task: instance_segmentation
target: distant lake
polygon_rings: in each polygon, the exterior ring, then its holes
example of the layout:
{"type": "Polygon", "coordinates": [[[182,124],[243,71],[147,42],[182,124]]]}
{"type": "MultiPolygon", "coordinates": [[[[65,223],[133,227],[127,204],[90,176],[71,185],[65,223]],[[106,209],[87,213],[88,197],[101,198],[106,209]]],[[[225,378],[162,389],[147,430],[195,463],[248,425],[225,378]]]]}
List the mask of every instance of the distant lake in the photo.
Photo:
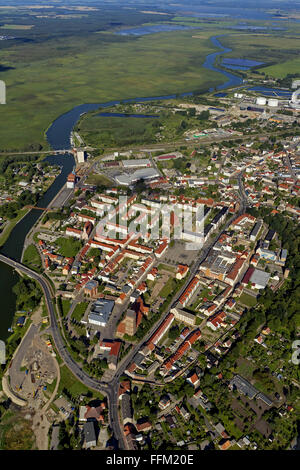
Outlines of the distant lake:
{"type": "Polygon", "coordinates": [[[250,67],[234,65],[224,64],[222,62],[222,65],[228,69],[233,70],[235,70],[246,71],[250,69],[250,67]]]}
{"type": "Polygon", "coordinates": [[[157,24],[158,25],[144,26],[140,26],[142,27],[124,29],[120,31],[116,32],[116,34],[124,36],[140,36],[157,33],[164,32],[169,32],[179,30],[183,30],[194,29],[194,28],[187,26],[179,25],[157,24]]]}
{"type": "Polygon", "coordinates": [[[135,118],[159,118],[159,116],[157,115],[151,115],[137,114],[119,113],[102,112],[96,115],[97,116],[104,117],[108,117],[135,118]]]}
{"type": "Polygon", "coordinates": [[[274,26],[269,27],[263,26],[259,26],[244,24],[239,24],[241,25],[228,26],[229,29],[237,30],[256,31],[263,31],[267,30],[272,31],[285,31],[286,29],[287,28],[283,28],[274,26]]]}
{"type": "Polygon", "coordinates": [[[261,65],[262,65],[265,63],[252,60],[235,58],[224,58],[222,62],[223,64],[227,64],[239,66],[244,66],[251,67],[261,65]]]}
{"type": "Polygon", "coordinates": [[[292,94],[292,92],[288,90],[279,89],[275,88],[269,88],[260,86],[256,86],[256,87],[249,88],[250,91],[255,91],[260,93],[266,96],[272,96],[276,97],[277,96],[281,97],[290,98],[292,94]]]}
{"type": "MultiPolygon", "coordinates": [[[[191,17],[207,18],[214,17],[228,17],[237,19],[258,20],[274,20],[274,14],[270,13],[262,6],[261,8],[257,5],[255,5],[254,9],[252,4],[248,9],[244,1],[242,7],[228,7],[224,5],[220,6],[203,5],[193,5],[189,7],[186,4],[180,5],[178,1],[176,5],[174,1],[173,5],[165,8],[165,12],[169,10],[171,14],[175,10],[183,16],[185,15],[191,17]]],[[[283,21],[279,16],[276,20],[283,21]]],[[[241,3],[239,2],[233,2],[236,3],[241,3]]]]}

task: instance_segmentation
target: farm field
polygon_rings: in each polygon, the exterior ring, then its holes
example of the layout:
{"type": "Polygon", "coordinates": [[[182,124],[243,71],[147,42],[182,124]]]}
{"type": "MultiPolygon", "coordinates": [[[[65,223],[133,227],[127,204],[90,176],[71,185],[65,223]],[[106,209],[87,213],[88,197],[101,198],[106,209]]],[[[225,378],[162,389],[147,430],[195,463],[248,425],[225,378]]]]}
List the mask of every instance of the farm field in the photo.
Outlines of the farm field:
{"type": "Polygon", "coordinates": [[[0,141],[3,142],[1,150],[26,150],[33,144],[38,150],[40,146],[47,147],[44,133],[52,122],[59,116],[77,105],[85,103],[102,103],[112,100],[149,96],[156,96],[181,93],[188,91],[205,90],[213,84],[217,85],[224,81],[221,74],[201,68],[206,56],[216,50],[208,39],[217,31],[206,31],[204,38],[191,38],[197,29],[144,36],[139,38],[116,37],[108,33],[95,34],[88,37],[57,38],[51,39],[42,44],[30,43],[19,43],[1,51],[1,63],[5,70],[1,72],[1,79],[5,81],[7,86],[7,101],[5,112],[0,119],[0,141]],[[179,67],[182,73],[177,73],[179,67]]]}
{"type": "Polygon", "coordinates": [[[293,59],[282,63],[267,67],[262,68],[261,71],[266,73],[266,75],[276,78],[284,78],[286,75],[288,70],[290,74],[294,74],[299,73],[300,69],[300,57],[293,59]]]}
{"type": "MultiPolygon", "coordinates": [[[[222,43],[234,50],[225,57],[251,58],[262,61],[271,66],[280,67],[282,63],[290,63],[295,70],[300,38],[295,25],[290,25],[287,31],[271,31],[260,33],[230,29],[236,24],[236,20],[211,18],[207,20],[169,15],[158,19],[157,15],[145,14],[140,11],[122,9],[112,12],[107,5],[102,11],[84,12],[77,11],[61,19],[54,6],[51,14],[40,18],[32,11],[0,10],[0,18],[3,33],[12,33],[19,40],[0,41],[0,78],[6,82],[7,92],[5,111],[0,118],[0,134],[1,150],[36,150],[49,147],[44,133],[55,119],[75,106],[86,103],[103,103],[113,100],[174,94],[192,91],[205,91],[226,81],[220,73],[204,69],[203,64],[207,55],[217,51],[209,39],[213,36],[222,34],[222,43]],[[150,26],[159,23],[188,26],[194,29],[189,29],[138,36],[122,36],[115,33],[124,28],[150,26]]],[[[274,73],[282,73],[276,69],[274,73]]]]}
{"type": "MultiPolygon", "coordinates": [[[[298,58],[300,45],[300,35],[294,31],[289,31],[283,32],[279,32],[261,33],[235,32],[222,38],[222,43],[233,50],[225,56],[227,58],[232,57],[237,58],[254,60],[263,62],[267,65],[273,65],[278,64],[277,67],[282,67],[287,60],[292,61],[298,58]]],[[[290,73],[289,69],[285,69],[285,74],[290,73]]],[[[261,71],[266,71],[265,68],[260,68],[261,71]]]]}

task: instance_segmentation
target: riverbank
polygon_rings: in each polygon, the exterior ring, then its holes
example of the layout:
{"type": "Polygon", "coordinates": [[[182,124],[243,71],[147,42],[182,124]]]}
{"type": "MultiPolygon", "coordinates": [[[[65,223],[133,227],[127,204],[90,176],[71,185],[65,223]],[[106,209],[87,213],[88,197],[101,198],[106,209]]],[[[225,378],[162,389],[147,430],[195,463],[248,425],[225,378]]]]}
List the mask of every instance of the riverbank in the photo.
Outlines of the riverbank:
{"type": "MultiPolygon", "coordinates": [[[[25,241],[27,235],[38,220],[44,214],[39,210],[32,209],[26,211],[20,219],[11,229],[6,241],[2,244],[0,252],[5,255],[16,260],[20,260],[21,258],[25,241]]],[[[5,340],[9,336],[8,329],[11,325],[11,323],[16,307],[16,298],[12,291],[13,286],[15,285],[19,278],[14,269],[0,262],[0,293],[2,300],[2,310],[4,313],[1,318],[0,327],[0,339],[5,340]]],[[[52,184],[40,199],[39,204],[40,207],[47,207],[56,197],[65,184],[67,176],[72,170],[75,163],[73,155],[70,154],[66,155],[53,155],[46,158],[46,161],[54,165],[59,165],[61,168],[61,173],[57,176],[52,184]]]]}
{"type": "Polygon", "coordinates": [[[13,219],[9,221],[8,222],[0,236],[0,250],[9,237],[12,231],[17,224],[27,215],[30,210],[29,208],[24,208],[20,210],[18,216],[13,219]]]}

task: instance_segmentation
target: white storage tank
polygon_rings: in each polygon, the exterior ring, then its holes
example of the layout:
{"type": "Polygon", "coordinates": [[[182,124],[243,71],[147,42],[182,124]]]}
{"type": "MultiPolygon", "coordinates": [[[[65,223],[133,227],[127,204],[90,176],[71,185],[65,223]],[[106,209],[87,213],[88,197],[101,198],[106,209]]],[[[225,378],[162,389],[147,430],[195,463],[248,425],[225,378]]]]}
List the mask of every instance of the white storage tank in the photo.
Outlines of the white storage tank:
{"type": "Polygon", "coordinates": [[[292,89],[297,89],[300,85],[300,81],[298,78],[296,81],[295,79],[292,83],[292,89]]]}
{"type": "Polygon", "coordinates": [[[264,97],[258,97],[256,100],[256,104],[259,105],[266,105],[267,101],[268,100],[264,97]]]}
{"type": "Polygon", "coordinates": [[[268,105],[271,107],[278,107],[278,99],[272,99],[274,98],[268,100],[268,105]]]}

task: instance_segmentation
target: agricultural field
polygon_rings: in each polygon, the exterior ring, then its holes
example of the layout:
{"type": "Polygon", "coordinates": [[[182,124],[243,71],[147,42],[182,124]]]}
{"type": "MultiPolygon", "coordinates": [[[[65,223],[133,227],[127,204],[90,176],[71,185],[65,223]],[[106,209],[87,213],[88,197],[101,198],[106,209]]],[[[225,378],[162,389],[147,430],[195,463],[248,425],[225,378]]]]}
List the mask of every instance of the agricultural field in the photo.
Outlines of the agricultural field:
{"type": "Polygon", "coordinates": [[[136,37],[119,36],[107,31],[80,34],[81,28],[64,36],[61,30],[43,40],[29,38],[34,33],[39,39],[39,29],[33,27],[32,31],[23,29],[24,41],[5,41],[0,45],[1,79],[5,81],[7,88],[7,102],[4,115],[0,117],[0,140],[5,143],[1,150],[35,149],[48,148],[44,133],[52,121],[75,106],[84,103],[100,103],[113,100],[146,96],[157,96],[196,90],[206,90],[213,84],[217,85],[225,81],[220,74],[202,68],[206,55],[216,50],[208,38],[216,33],[215,29],[202,32],[201,38],[192,38],[196,30],[186,30],[136,37]],[[182,73],[177,73],[179,66],[182,73]]]}
{"type": "MultiPolygon", "coordinates": [[[[232,52],[226,54],[226,57],[255,60],[260,62],[264,62],[267,66],[276,65],[280,70],[285,69],[284,77],[288,73],[292,73],[292,71],[284,65],[287,61],[292,62],[295,60],[299,60],[300,34],[295,31],[279,31],[281,32],[259,33],[235,33],[227,35],[222,38],[222,43],[227,47],[231,48],[232,52]]],[[[268,72],[265,67],[260,67],[260,71],[268,72]]]]}
{"type": "Polygon", "coordinates": [[[240,32],[230,29],[236,21],[210,19],[206,21],[193,18],[168,15],[163,18],[134,9],[121,8],[117,10],[107,6],[89,11],[70,10],[70,14],[62,16],[59,6],[41,14],[38,10],[0,10],[0,18],[3,34],[13,34],[15,38],[0,43],[0,77],[7,85],[7,101],[5,112],[0,119],[0,141],[5,142],[0,150],[36,150],[49,147],[44,133],[56,118],[81,103],[102,103],[129,98],[177,94],[190,91],[205,91],[212,86],[217,86],[226,80],[220,73],[203,68],[206,56],[216,50],[210,40],[212,36],[225,34],[222,39],[233,51],[231,56],[259,59],[271,65],[295,60],[299,46],[299,38],[294,28],[284,32],[273,31],[263,34],[253,34],[248,31],[240,32]],[[150,25],[157,22],[193,28],[182,30],[137,36],[125,36],[114,34],[124,27],[150,25]]]}
{"type": "Polygon", "coordinates": [[[262,68],[261,71],[265,73],[267,75],[276,78],[284,78],[286,75],[288,70],[290,74],[294,74],[299,73],[300,69],[300,58],[298,57],[291,60],[289,60],[280,64],[278,64],[267,67],[262,68]]]}

